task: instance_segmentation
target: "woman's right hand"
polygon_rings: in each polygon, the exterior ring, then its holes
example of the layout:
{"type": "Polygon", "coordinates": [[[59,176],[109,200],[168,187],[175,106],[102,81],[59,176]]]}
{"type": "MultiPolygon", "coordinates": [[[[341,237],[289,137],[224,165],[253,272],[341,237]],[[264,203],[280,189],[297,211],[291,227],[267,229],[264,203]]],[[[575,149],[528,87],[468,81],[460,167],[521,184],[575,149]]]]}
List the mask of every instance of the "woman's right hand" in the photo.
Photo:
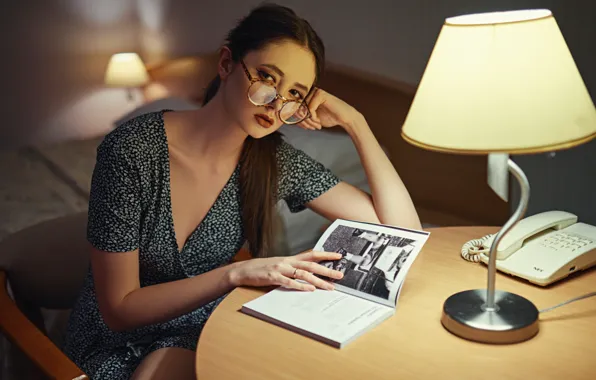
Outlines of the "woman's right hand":
{"type": "Polygon", "coordinates": [[[236,263],[230,270],[230,280],[233,286],[268,286],[275,285],[297,290],[314,291],[316,287],[328,290],[334,289],[333,284],[318,277],[315,274],[335,279],[343,279],[343,273],[326,267],[317,262],[327,260],[337,260],[342,258],[342,254],[333,252],[322,252],[310,250],[294,256],[282,257],[258,258],[236,263]],[[305,283],[296,280],[303,280],[305,283]]]}

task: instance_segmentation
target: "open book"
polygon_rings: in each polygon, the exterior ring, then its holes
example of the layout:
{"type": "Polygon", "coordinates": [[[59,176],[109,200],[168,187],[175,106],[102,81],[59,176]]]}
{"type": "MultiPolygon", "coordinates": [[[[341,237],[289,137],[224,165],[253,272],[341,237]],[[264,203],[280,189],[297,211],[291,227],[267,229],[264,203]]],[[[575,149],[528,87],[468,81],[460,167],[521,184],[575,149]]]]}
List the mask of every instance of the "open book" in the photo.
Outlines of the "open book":
{"type": "Polygon", "coordinates": [[[341,252],[343,259],[321,262],[321,264],[343,272],[345,276],[339,280],[324,278],[335,283],[335,291],[317,289],[313,292],[296,291],[280,287],[243,305],[240,311],[318,340],[338,348],[342,347],[388,318],[395,313],[398,298],[408,270],[416,258],[429,236],[429,232],[375,224],[342,220],[338,219],[326,230],[314,247],[314,251],[341,252]]]}

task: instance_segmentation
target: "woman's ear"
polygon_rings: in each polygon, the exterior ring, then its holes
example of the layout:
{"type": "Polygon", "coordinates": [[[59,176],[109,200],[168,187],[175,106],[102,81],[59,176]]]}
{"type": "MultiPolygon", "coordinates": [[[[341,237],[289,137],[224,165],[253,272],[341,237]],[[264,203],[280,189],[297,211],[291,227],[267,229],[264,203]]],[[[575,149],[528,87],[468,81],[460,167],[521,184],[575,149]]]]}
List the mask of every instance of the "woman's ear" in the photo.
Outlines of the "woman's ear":
{"type": "Polygon", "coordinates": [[[224,80],[231,74],[233,66],[233,61],[231,51],[227,46],[223,46],[220,50],[218,66],[218,73],[221,79],[224,80]]]}

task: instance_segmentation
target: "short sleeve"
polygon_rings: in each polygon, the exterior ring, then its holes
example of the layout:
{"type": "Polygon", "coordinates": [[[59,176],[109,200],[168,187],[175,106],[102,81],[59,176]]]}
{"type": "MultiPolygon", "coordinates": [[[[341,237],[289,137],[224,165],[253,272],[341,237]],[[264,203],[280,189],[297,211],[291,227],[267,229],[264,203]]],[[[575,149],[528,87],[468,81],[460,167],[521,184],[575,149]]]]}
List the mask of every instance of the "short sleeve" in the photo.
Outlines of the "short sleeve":
{"type": "Polygon", "coordinates": [[[92,176],[88,215],[87,237],[89,242],[97,249],[110,252],[126,252],[135,250],[139,247],[140,225],[140,182],[139,171],[131,162],[124,145],[115,143],[110,140],[105,140],[98,146],[96,164],[92,176]]]}
{"type": "Polygon", "coordinates": [[[277,156],[279,171],[279,189],[278,187],[279,198],[285,200],[291,212],[295,213],[304,210],[307,203],[317,198],[329,190],[341,181],[338,177],[322,164],[311,157],[301,150],[296,148],[283,140],[277,151],[277,156]]]}

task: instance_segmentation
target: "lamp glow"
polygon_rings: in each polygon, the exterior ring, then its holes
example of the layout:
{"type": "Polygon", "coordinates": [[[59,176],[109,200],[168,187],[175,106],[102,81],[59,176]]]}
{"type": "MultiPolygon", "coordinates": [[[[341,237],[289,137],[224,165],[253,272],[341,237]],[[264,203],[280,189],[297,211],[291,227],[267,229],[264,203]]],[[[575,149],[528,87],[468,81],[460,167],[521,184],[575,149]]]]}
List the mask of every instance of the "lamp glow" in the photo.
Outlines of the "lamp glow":
{"type": "Polygon", "coordinates": [[[138,87],[145,84],[150,80],[144,64],[140,57],[135,53],[119,53],[113,55],[110,60],[107,67],[104,80],[106,85],[117,87],[138,87]]]}

